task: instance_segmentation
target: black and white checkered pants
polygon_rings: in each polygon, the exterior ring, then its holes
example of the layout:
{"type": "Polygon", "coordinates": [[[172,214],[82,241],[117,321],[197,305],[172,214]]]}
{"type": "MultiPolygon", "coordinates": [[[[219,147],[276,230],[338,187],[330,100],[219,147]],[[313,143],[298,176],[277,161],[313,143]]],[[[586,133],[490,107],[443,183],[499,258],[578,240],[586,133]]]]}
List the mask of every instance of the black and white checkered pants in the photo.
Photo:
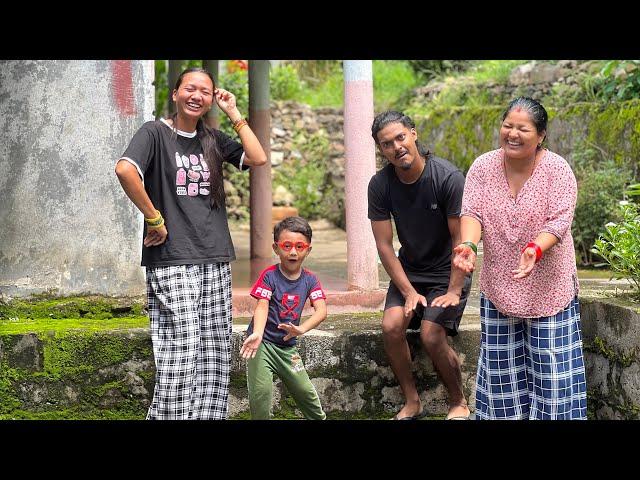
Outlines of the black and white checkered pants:
{"type": "Polygon", "coordinates": [[[226,419],[228,415],[228,394],[231,352],[232,313],[231,272],[229,262],[212,264],[147,267],[147,295],[156,371],[154,395],[146,419],[226,419]]]}

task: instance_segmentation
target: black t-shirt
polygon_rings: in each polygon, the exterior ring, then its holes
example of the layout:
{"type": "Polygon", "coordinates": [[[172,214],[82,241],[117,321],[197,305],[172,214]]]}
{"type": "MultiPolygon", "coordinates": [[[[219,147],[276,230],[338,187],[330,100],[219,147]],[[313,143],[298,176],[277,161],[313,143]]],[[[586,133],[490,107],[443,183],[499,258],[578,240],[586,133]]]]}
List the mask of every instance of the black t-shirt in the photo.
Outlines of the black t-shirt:
{"type": "MultiPolygon", "coordinates": [[[[155,207],[163,214],[168,232],[166,241],[162,245],[151,247],[142,246],[142,266],[152,267],[173,265],[230,262],[236,258],[228,227],[226,207],[212,208],[210,202],[210,169],[203,157],[203,149],[196,135],[183,132],[174,133],[173,129],[162,120],[146,122],[135,134],[122,157],[136,165],[144,181],[145,189],[155,207]]],[[[223,159],[240,169],[243,152],[242,145],[220,131],[214,130],[215,137],[223,159]]],[[[144,236],[148,233],[145,222],[144,236]]]]}
{"type": "Polygon", "coordinates": [[[410,282],[448,282],[451,268],[451,238],[446,217],[460,215],[465,178],[461,171],[448,161],[433,155],[428,155],[424,170],[418,180],[411,184],[403,184],[396,175],[394,166],[390,164],[379,171],[371,178],[368,188],[368,219],[375,221],[387,220],[393,217],[401,246],[398,257],[410,282]]]}

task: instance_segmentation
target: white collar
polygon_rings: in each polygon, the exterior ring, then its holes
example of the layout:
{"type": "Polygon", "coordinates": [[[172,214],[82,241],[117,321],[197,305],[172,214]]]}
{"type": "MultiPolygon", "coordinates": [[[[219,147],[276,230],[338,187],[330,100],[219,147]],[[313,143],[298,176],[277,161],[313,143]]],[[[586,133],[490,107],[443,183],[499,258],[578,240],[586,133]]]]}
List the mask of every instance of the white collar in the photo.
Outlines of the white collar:
{"type": "Polygon", "coordinates": [[[190,132],[186,132],[176,129],[170,124],[168,122],[166,119],[162,118],[161,121],[166,125],[173,130],[174,130],[180,135],[184,137],[191,138],[195,137],[197,135],[197,131],[190,132]]]}

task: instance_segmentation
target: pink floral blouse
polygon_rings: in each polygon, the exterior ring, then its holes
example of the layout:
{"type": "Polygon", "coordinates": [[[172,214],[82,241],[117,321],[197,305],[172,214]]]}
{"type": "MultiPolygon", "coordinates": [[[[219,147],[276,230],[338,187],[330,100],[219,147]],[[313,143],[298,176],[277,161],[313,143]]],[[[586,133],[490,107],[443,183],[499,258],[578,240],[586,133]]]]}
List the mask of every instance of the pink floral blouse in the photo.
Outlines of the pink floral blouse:
{"type": "Polygon", "coordinates": [[[565,308],[578,291],[578,287],[574,247],[571,232],[571,227],[577,195],[577,186],[574,174],[566,161],[558,155],[547,150],[531,176],[525,183],[514,200],[505,176],[503,164],[504,149],[498,149],[484,154],[477,158],[470,168],[466,177],[461,214],[475,218],[481,223],[484,259],[480,275],[480,290],[505,315],[526,318],[531,318],[554,315],[565,308]],[[522,279],[514,279],[511,271],[517,268],[523,247],[541,232],[548,232],[558,237],[559,242],[545,253],[528,276],[522,279]]]}

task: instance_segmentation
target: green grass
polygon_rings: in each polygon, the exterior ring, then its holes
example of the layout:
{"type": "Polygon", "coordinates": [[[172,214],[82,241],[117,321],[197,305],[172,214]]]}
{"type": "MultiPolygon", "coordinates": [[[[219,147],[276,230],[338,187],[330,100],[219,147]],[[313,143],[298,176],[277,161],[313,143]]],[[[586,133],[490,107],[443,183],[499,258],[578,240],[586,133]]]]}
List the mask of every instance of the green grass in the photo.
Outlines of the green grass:
{"type": "Polygon", "coordinates": [[[466,76],[470,76],[475,80],[479,82],[486,82],[491,80],[498,83],[506,82],[507,81],[512,70],[516,67],[523,64],[529,63],[532,60],[484,60],[476,62],[468,71],[463,73],[466,76]]]}
{"type": "MultiPolygon", "coordinates": [[[[373,60],[372,67],[375,111],[377,112],[393,108],[402,108],[403,99],[410,95],[412,89],[420,85],[420,80],[418,76],[412,69],[407,61],[399,60],[373,60]]],[[[336,69],[326,77],[325,81],[317,86],[306,86],[297,100],[315,107],[342,107],[344,94],[344,74],[342,69],[336,69]]]]}
{"type": "Polygon", "coordinates": [[[376,113],[390,109],[404,109],[403,100],[411,95],[411,90],[419,86],[421,81],[407,61],[395,61],[374,60],[372,66],[373,73],[374,99],[375,109],[376,113]]]}

